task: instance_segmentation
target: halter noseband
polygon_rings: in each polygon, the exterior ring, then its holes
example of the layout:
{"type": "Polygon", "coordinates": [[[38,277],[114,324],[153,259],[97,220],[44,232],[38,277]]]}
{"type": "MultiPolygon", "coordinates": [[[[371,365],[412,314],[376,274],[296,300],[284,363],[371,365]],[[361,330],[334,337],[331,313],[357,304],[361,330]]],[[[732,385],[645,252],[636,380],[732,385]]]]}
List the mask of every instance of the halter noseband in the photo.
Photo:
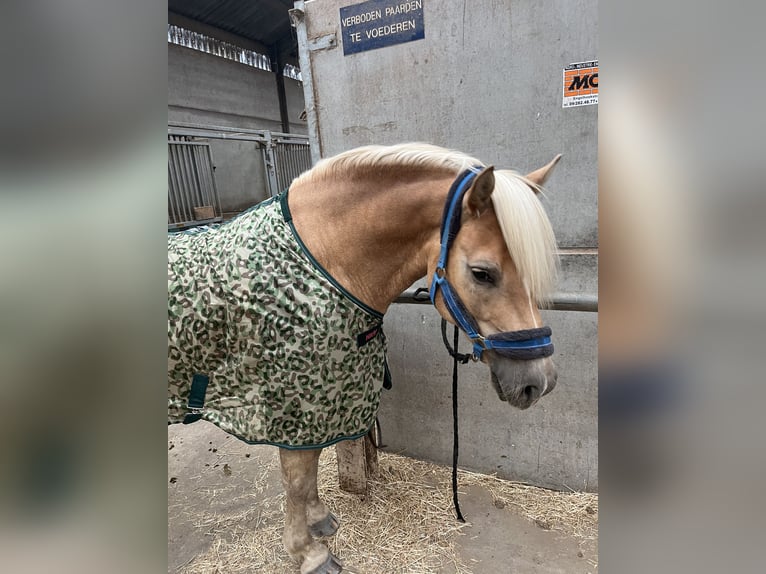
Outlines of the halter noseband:
{"type": "Polygon", "coordinates": [[[479,361],[486,350],[491,350],[505,357],[521,360],[530,360],[549,356],[553,354],[553,345],[550,338],[551,334],[551,327],[545,327],[497,333],[486,337],[481,335],[476,321],[465,307],[447,279],[446,270],[449,251],[461,226],[462,200],[471,183],[477,176],[482,167],[479,166],[463,171],[452,184],[446,202],[441,227],[441,243],[440,254],[429,291],[431,302],[435,304],[437,292],[441,290],[443,300],[453,320],[468,336],[473,344],[473,359],[479,361]]]}

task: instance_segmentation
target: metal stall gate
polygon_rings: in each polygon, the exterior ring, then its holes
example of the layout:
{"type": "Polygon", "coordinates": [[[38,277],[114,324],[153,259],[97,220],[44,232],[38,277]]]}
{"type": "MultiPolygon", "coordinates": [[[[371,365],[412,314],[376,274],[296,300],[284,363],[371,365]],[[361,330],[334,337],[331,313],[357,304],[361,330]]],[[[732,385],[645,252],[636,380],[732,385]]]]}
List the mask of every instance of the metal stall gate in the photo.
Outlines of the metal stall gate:
{"type": "Polygon", "coordinates": [[[168,134],[168,229],[175,229],[221,221],[221,208],[215,182],[213,161],[208,141],[190,136],[168,134]]]}
{"type": "Polygon", "coordinates": [[[274,196],[287,188],[298,175],[311,168],[312,164],[307,136],[296,136],[281,134],[274,134],[270,132],[265,132],[266,141],[263,143],[262,150],[268,178],[270,195],[274,196]]]}
{"type": "Polygon", "coordinates": [[[173,123],[168,125],[168,229],[176,229],[222,221],[224,214],[221,207],[231,195],[232,190],[227,190],[225,184],[220,190],[215,177],[215,167],[210,147],[211,140],[217,140],[217,157],[239,165],[243,156],[222,157],[226,152],[225,141],[254,143],[261,155],[264,175],[256,178],[263,181],[253,181],[252,204],[256,203],[266,196],[274,196],[286,189],[295,178],[312,166],[308,137],[269,131],[184,123],[173,123]]]}

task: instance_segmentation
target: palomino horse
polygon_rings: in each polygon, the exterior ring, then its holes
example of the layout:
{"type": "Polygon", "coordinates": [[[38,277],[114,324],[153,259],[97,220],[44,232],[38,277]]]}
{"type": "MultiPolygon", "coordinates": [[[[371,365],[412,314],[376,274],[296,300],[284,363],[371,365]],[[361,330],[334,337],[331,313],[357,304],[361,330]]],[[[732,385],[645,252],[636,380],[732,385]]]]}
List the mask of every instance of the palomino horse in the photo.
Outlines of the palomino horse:
{"type": "Polygon", "coordinates": [[[169,235],[169,421],[188,423],[203,418],[246,441],[279,445],[287,508],[283,542],[289,554],[299,562],[301,574],[340,573],[341,564],[316,537],[333,535],[340,524],[317,495],[317,468],[321,449],[340,440],[363,436],[373,425],[385,376],[385,338],[381,330],[383,314],[400,293],[425,274],[430,278],[432,300],[441,315],[461,327],[473,342],[474,358],[488,364],[492,383],[500,399],[524,410],[553,389],[556,379],[549,328],[542,326],[538,307],[554,282],[556,268],[555,239],[537,193],[558,159],[524,177],[510,171],[495,170],[464,154],[425,144],[405,144],[388,147],[362,147],[322,161],[294,181],[287,192],[254,207],[218,228],[169,235]]]}

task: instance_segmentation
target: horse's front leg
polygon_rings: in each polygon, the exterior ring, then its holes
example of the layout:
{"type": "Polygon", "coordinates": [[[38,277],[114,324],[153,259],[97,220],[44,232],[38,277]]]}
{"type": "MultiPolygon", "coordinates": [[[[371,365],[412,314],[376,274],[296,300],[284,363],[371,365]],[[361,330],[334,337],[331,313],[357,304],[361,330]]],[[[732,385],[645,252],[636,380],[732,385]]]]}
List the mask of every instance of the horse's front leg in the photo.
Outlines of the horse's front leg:
{"type": "Polygon", "coordinates": [[[283,542],[288,553],[301,564],[300,570],[301,574],[336,574],[342,571],[342,565],[329,551],[325,545],[315,541],[312,537],[310,527],[322,522],[330,515],[319,499],[316,488],[318,462],[321,449],[301,450],[280,449],[280,458],[283,484],[286,492],[287,504],[283,542]],[[324,517],[316,516],[323,513],[324,517]]]}
{"type": "Polygon", "coordinates": [[[315,537],[325,537],[335,534],[339,526],[339,521],[335,515],[331,513],[319,496],[317,483],[318,471],[319,453],[312,462],[313,466],[309,473],[310,484],[307,505],[307,517],[310,533],[315,537]]]}

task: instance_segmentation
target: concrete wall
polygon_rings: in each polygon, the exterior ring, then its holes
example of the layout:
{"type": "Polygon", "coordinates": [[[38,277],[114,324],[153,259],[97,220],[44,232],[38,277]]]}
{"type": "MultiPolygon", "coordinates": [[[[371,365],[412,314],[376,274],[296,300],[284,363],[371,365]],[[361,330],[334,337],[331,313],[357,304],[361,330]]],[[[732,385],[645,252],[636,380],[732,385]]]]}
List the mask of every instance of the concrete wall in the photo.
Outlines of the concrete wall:
{"type": "MultiPolygon", "coordinates": [[[[174,44],[168,44],[168,121],[282,131],[275,74],[174,44]]],[[[261,151],[255,143],[230,140],[211,140],[211,150],[216,168],[216,180],[224,213],[240,211],[269,196],[261,151]]],[[[299,82],[284,78],[291,134],[307,134],[306,122],[299,119],[304,107],[302,87],[299,82]]],[[[253,42],[174,15],[171,23],[267,54],[268,49],[253,42]]]]}
{"type": "MultiPolygon", "coordinates": [[[[344,57],[341,43],[339,7],[359,2],[344,0],[325,0],[305,3],[309,39],[335,33],[338,46],[311,53],[322,155],[327,156],[364,144],[423,140],[468,152],[488,163],[525,172],[543,165],[559,152],[565,156],[546,186],[550,191],[545,202],[563,252],[560,291],[595,293],[597,289],[597,106],[562,109],[562,68],[571,63],[598,59],[597,0],[557,0],[549,3],[491,0],[468,2],[438,2],[424,0],[425,39],[344,57]]],[[[545,318],[553,329],[560,375],[558,388],[527,412],[515,411],[499,401],[490,386],[488,369],[480,364],[461,367],[461,466],[554,488],[597,489],[597,315],[583,313],[545,312],[545,318]]],[[[437,313],[425,306],[394,306],[385,317],[395,389],[384,394],[381,415],[385,443],[392,449],[447,464],[451,462],[451,366],[440,340],[437,313]]]]}

